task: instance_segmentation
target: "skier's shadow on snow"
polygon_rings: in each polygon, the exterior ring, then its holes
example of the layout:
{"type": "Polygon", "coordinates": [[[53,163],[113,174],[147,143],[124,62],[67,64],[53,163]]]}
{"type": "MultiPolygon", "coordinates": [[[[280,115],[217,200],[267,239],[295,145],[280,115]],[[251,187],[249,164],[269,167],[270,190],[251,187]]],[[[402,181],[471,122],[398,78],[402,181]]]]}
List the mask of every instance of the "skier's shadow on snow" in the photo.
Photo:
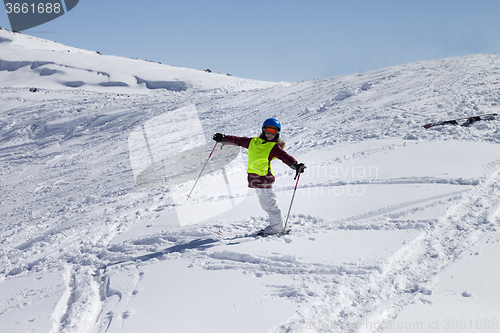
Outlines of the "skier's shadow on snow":
{"type": "MultiPolygon", "coordinates": [[[[133,257],[128,258],[128,259],[110,263],[102,266],[101,269],[106,270],[107,267],[129,262],[146,261],[163,256],[163,255],[171,253],[182,253],[187,250],[196,249],[202,251],[212,247],[219,243],[220,243],[221,239],[213,238],[203,238],[201,239],[196,239],[186,243],[172,246],[161,251],[153,252],[145,255],[133,257]]],[[[245,237],[249,235],[243,236],[237,236],[229,240],[234,241],[226,245],[234,245],[240,243],[236,240],[245,237]]]]}

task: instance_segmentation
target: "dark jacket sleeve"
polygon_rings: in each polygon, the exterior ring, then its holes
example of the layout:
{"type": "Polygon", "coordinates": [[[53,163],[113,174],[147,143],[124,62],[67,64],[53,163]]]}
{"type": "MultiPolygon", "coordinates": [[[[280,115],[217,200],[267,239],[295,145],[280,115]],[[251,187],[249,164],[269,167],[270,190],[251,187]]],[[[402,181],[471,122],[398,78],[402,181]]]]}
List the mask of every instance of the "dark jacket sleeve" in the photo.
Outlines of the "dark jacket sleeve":
{"type": "Polygon", "coordinates": [[[225,137],[224,144],[235,145],[246,148],[248,149],[251,139],[252,138],[245,137],[241,137],[226,135],[225,137]]]}
{"type": "Polygon", "coordinates": [[[297,163],[296,159],[291,156],[282,149],[279,145],[275,145],[271,151],[269,157],[270,159],[274,158],[278,158],[279,159],[284,163],[291,167],[296,161],[297,163]]]}

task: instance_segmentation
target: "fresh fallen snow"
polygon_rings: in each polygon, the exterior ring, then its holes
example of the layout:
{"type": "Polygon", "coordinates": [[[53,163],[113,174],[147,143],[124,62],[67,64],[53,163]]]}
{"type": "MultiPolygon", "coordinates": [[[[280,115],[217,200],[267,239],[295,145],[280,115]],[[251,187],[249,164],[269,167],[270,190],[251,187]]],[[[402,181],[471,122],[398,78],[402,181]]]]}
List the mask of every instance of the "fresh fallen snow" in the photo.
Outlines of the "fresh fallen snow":
{"type": "Polygon", "coordinates": [[[499,330],[498,323],[498,313],[500,313],[500,305],[497,301],[500,297],[500,290],[494,285],[498,275],[500,243],[498,239],[498,231],[490,237],[484,237],[465,252],[462,258],[440,272],[429,281],[427,287],[434,292],[429,296],[422,295],[422,299],[404,309],[398,316],[396,321],[415,324],[415,328],[421,326],[420,332],[432,332],[449,330],[475,332],[494,332],[499,330]]]}
{"type": "MultiPolygon", "coordinates": [[[[499,332],[498,288],[494,287],[499,272],[500,168],[499,149],[500,129],[498,120],[479,122],[467,127],[443,126],[425,130],[422,124],[499,110],[500,55],[480,55],[414,63],[363,73],[298,83],[261,82],[130,59],[101,55],[0,29],[0,326],[4,332],[289,332],[499,332]],[[190,198],[186,200],[214,144],[210,137],[216,132],[249,136],[256,135],[263,120],[271,116],[281,120],[288,153],[308,166],[299,183],[289,220],[291,235],[256,238],[252,234],[267,223],[254,192],[245,185],[246,150],[218,145],[190,198]]],[[[272,164],[277,178],[275,189],[284,214],[288,209],[295,184],[293,171],[278,161],[272,164]]]]}

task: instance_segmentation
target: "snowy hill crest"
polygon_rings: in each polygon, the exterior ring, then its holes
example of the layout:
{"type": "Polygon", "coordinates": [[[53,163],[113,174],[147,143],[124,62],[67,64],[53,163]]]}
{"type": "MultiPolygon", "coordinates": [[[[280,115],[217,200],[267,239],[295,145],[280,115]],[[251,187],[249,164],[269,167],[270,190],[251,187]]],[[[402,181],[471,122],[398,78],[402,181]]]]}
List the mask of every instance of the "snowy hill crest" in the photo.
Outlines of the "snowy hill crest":
{"type": "Polygon", "coordinates": [[[224,75],[214,74],[183,68],[165,65],[148,61],[103,55],[99,51],[94,52],[67,46],[50,41],[4,30],[0,30],[0,41],[2,48],[0,55],[0,86],[7,87],[17,86],[21,87],[26,86],[51,89],[66,88],[79,88],[102,92],[145,93],[149,90],[161,89],[179,92],[184,91],[190,87],[199,90],[238,86],[238,89],[268,87],[274,83],[242,79],[224,75]]]}

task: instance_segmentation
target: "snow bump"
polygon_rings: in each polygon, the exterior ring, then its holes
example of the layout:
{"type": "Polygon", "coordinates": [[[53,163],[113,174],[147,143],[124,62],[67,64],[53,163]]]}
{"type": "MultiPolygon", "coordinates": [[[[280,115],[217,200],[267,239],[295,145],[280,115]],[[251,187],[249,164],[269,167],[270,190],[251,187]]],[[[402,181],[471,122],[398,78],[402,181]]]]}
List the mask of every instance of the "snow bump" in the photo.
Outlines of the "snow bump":
{"type": "Polygon", "coordinates": [[[137,84],[140,84],[139,85],[144,83],[147,88],[152,90],[157,89],[162,89],[179,92],[187,90],[188,86],[187,84],[181,81],[159,81],[145,80],[140,78],[136,76],[137,84]]]}

